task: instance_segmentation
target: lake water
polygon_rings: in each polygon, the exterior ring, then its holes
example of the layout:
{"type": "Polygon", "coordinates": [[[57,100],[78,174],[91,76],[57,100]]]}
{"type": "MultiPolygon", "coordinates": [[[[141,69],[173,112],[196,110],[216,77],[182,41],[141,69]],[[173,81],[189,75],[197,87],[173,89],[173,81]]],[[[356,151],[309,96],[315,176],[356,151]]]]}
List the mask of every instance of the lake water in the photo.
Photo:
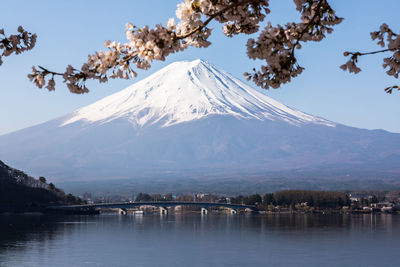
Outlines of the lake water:
{"type": "Polygon", "coordinates": [[[400,266],[399,254],[400,248],[400,215],[308,215],[294,214],[268,215],[182,214],[170,214],[166,216],[153,215],[52,216],[0,215],[0,266],[182,266],[400,266]]]}

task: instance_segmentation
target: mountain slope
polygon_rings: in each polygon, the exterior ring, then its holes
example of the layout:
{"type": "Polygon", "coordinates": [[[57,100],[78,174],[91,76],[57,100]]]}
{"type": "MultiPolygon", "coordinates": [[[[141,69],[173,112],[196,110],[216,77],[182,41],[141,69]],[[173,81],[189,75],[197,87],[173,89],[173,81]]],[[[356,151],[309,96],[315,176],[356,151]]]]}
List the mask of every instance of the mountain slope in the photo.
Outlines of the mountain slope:
{"type": "Polygon", "coordinates": [[[283,121],[296,125],[311,123],[334,126],[335,124],[290,108],[270,98],[220,70],[201,60],[196,60],[191,62],[186,61],[173,63],[158,72],[118,93],[112,95],[77,111],[69,118],[63,122],[62,126],[82,120],[92,123],[106,123],[121,118],[128,120],[135,126],[143,126],[158,123],[163,127],[207,117],[211,115],[229,115],[237,118],[248,119],[283,121]]]}
{"type": "Polygon", "coordinates": [[[145,79],[121,91],[63,117],[32,127],[0,137],[0,157],[9,162],[34,174],[47,175],[62,180],[90,180],[128,178],[197,177],[212,176],[217,178],[232,176],[246,177],[249,173],[262,175],[269,172],[280,172],[296,170],[308,170],[317,174],[327,170],[343,174],[360,171],[378,174],[385,173],[398,175],[400,171],[400,135],[380,130],[365,130],[345,126],[289,108],[203,61],[198,60],[190,62],[179,62],[173,63],[145,79]]]}

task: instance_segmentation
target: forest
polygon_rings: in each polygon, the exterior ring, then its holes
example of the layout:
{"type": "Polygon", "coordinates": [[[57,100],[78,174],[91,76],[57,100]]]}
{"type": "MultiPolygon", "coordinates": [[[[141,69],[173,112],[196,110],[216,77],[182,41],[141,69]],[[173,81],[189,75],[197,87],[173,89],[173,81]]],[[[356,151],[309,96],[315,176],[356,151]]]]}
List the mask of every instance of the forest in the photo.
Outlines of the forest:
{"type": "Polygon", "coordinates": [[[53,205],[76,204],[82,204],[83,200],[70,194],[67,194],[62,190],[58,188],[52,183],[48,183],[44,177],[37,179],[31,177],[19,170],[9,167],[0,160],[0,212],[23,212],[44,211],[49,206],[53,205]]]}

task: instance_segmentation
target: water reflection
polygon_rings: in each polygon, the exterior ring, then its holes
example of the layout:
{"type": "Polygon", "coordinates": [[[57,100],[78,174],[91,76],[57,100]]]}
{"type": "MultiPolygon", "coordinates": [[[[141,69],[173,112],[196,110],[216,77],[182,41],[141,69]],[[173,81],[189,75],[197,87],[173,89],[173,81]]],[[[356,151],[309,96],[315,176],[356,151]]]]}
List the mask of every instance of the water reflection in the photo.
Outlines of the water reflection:
{"type": "Polygon", "coordinates": [[[130,266],[134,265],[141,266],[202,266],[209,265],[220,266],[229,265],[238,266],[261,265],[299,265],[317,266],[322,264],[330,266],[347,265],[368,266],[379,265],[391,266],[395,259],[400,242],[400,216],[382,214],[346,215],[313,215],[291,214],[254,215],[198,214],[170,214],[162,216],[155,215],[141,215],[59,216],[0,216],[0,266],[54,266],[55,261],[60,266],[130,266]]]}
{"type": "Polygon", "coordinates": [[[0,249],[14,247],[24,247],[20,243],[26,242],[30,242],[33,240],[40,242],[46,242],[53,239],[55,234],[56,234],[57,230],[61,225],[57,224],[58,218],[54,217],[50,217],[38,215],[34,216],[30,215],[0,215],[0,249]]]}

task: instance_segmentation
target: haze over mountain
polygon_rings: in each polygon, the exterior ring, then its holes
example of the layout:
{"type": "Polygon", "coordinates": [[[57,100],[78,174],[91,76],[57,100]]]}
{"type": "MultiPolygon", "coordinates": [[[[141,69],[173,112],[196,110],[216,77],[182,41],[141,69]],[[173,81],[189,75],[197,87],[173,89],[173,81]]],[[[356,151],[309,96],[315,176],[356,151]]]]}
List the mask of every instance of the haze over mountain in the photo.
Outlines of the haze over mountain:
{"type": "Polygon", "coordinates": [[[381,130],[367,130],[350,127],[307,114],[284,105],[226,73],[201,60],[172,63],[163,69],[123,90],[65,116],[0,137],[0,159],[32,174],[48,176],[57,181],[83,181],[88,180],[139,179],[182,177],[192,178],[211,177],[215,179],[235,176],[244,178],[250,174],[262,175],[272,172],[279,173],[303,170],[316,175],[327,171],[342,174],[358,172],[399,176],[400,170],[400,134],[391,133],[381,130]]]}

